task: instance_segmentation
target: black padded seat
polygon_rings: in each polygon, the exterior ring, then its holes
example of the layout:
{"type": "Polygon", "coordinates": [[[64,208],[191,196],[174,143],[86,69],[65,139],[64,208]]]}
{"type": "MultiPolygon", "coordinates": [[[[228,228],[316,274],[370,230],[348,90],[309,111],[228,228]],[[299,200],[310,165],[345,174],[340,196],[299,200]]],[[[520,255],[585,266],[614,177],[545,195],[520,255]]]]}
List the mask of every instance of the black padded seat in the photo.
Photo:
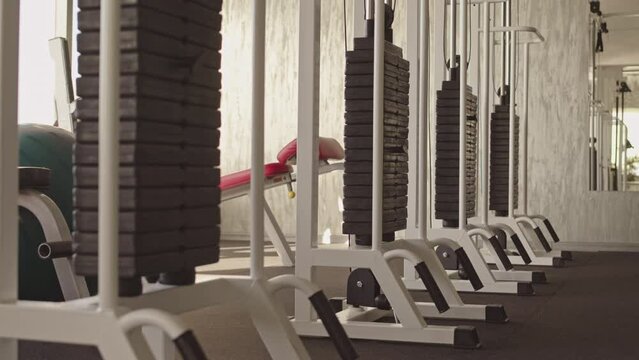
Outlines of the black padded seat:
{"type": "Polygon", "coordinates": [[[51,173],[50,169],[41,167],[19,167],[19,185],[20,189],[30,189],[37,188],[39,189],[46,188],[50,185],[51,173]]]}

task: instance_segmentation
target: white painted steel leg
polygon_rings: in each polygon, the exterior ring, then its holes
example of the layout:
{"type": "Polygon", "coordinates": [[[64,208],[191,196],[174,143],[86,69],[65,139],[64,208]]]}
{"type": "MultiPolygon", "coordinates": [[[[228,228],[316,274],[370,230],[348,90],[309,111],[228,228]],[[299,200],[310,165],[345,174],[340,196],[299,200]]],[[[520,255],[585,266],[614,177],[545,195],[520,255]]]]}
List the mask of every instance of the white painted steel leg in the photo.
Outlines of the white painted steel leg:
{"type": "Polygon", "coordinates": [[[294,255],[268,203],[264,200],[264,218],[265,230],[273,245],[283,265],[289,267],[294,265],[294,255]]]}
{"type": "Polygon", "coordinates": [[[98,240],[99,244],[98,257],[98,275],[100,308],[105,311],[111,311],[117,307],[118,299],[118,280],[119,269],[118,265],[119,205],[119,138],[119,129],[120,115],[119,108],[120,86],[120,47],[119,43],[121,3],[108,0],[101,0],[100,22],[101,26],[100,36],[99,121],[99,199],[98,240]]]}
{"type": "MultiPolygon", "coordinates": [[[[299,3],[299,57],[298,100],[298,125],[297,186],[298,190],[296,228],[297,233],[295,259],[296,263],[295,274],[304,279],[313,281],[312,250],[317,244],[318,178],[318,169],[317,165],[318,153],[319,119],[319,92],[320,82],[319,77],[321,6],[320,0],[304,0],[299,3]]],[[[314,317],[312,309],[306,297],[301,294],[295,293],[295,319],[303,321],[311,321],[314,317]]]]}
{"type": "MultiPolygon", "coordinates": [[[[17,205],[18,189],[18,176],[17,172],[18,162],[17,122],[18,96],[18,72],[19,14],[20,0],[2,0],[0,4],[0,147],[0,211],[0,303],[10,304],[17,300],[18,290],[18,209],[17,205]]],[[[17,360],[17,342],[12,339],[0,339],[0,358],[8,360],[17,360]]]]}

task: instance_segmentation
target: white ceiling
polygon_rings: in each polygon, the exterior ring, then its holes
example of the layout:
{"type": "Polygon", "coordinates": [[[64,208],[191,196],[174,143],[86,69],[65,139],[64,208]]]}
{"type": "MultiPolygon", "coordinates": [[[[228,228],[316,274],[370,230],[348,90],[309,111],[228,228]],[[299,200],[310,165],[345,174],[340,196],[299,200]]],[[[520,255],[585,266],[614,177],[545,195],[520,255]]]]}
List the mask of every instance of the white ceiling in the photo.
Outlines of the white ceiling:
{"type": "Polygon", "coordinates": [[[601,8],[604,15],[610,14],[627,13],[636,13],[638,16],[634,17],[612,17],[605,20],[608,24],[609,34],[604,35],[604,53],[600,56],[601,65],[639,65],[639,4],[639,0],[601,0],[601,8]]]}

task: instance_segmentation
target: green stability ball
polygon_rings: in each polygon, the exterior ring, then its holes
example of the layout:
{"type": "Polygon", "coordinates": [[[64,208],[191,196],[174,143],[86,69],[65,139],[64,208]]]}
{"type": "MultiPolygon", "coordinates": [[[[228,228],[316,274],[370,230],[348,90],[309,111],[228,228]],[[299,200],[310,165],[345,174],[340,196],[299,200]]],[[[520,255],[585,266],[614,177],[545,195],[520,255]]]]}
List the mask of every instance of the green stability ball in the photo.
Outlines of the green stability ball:
{"type": "MultiPolygon", "coordinates": [[[[52,126],[36,124],[21,124],[19,128],[19,166],[44,167],[51,170],[51,182],[49,188],[43,191],[47,195],[55,202],[60,209],[71,231],[73,231],[73,180],[72,159],[74,139],[73,134],[63,129],[52,126]]],[[[24,300],[53,301],[64,301],[63,297],[55,271],[52,260],[41,260],[36,253],[38,245],[46,241],[41,227],[35,216],[25,209],[19,208],[19,299],[24,300]]],[[[94,282],[91,282],[90,289],[95,289],[94,282]]]]}

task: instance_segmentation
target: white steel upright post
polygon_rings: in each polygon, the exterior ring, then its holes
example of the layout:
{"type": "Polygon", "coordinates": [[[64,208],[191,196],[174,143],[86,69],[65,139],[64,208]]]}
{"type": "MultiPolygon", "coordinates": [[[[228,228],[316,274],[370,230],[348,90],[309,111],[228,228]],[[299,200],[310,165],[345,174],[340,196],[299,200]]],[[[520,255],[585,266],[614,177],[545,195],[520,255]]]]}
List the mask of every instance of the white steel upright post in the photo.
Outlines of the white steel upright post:
{"type": "Polygon", "coordinates": [[[527,170],[528,154],[528,105],[529,101],[528,97],[529,77],[529,50],[530,44],[525,42],[523,50],[523,87],[522,91],[523,95],[523,99],[521,132],[521,177],[522,191],[520,205],[523,214],[528,214],[527,201],[527,190],[528,174],[527,170]]]}
{"type": "MultiPolygon", "coordinates": [[[[7,304],[16,303],[18,295],[18,207],[17,203],[18,191],[18,176],[17,172],[18,160],[17,128],[18,114],[18,71],[19,37],[19,0],[1,0],[0,5],[0,148],[0,203],[1,208],[0,217],[0,302],[7,304]]],[[[0,339],[0,358],[8,360],[17,360],[18,356],[17,341],[13,339],[0,339]]]]}
{"type": "Polygon", "coordinates": [[[483,31],[482,36],[482,52],[481,77],[482,85],[481,110],[481,119],[480,154],[481,158],[480,169],[480,181],[481,187],[480,191],[482,203],[481,208],[481,220],[482,224],[488,224],[489,202],[488,204],[489,190],[489,130],[490,112],[489,107],[490,81],[489,77],[490,71],[490,40],[491,36],[490,25],[490,3],[483,3],[482,24],[483,31]]]}
{"type": "Polygon", "coordinates": [[[467,0],[460,0],[460,41],[459,51],[460,55],[459,74],[460,90],[459,119],[460,123],[459,134],[459,203],[458,201],[459,218],[458,223],[459,229],[465,229],[467,224],[466,213],[466,122],[466,97],[467,69],[466,56],[467,38],[466,34],[467,30],[467,24],[466,20],[467,14],[467,0]]]}
{"type": "Polygon", "coordinates": [[[514,202],[515,187],[514,183],[515,143],[515,92],[515,77],[517,41],[517,32],[511,32],[509,38],[511,43],[508,48],[510,51],[509,61],[510,65],[508,68],[510,81],[509,82],[510,87],[509,94],[510,101],[509,106],[509,154],[508,203],[508,216],[513,219],[515,215],[514,202]]]}
{"type": "MultiPolygon", "coordinates": [[[[299,12],[299,64],[298,93],[298,171],[297,184],[298,188],[296,225],[297,235],[295,258],[296,262],[295,272],[297,276],[312,281],[313,273],[312,260],[312,250],[317,245],[318,229],[317,225],[318,197],[318,172],[317,161],[318,157],[319,113],[319,96],[320,80],[319,76],[321,7],[321,0],[301,0],[299,12]]],[[[302,321],[311,321],[313,312],[307,297],[296,291],[295,298],[295,319],[302,321]]]]}
{"type": "Polygon", "coordinates": [[[383,232],[383,167],[384,145],[384,64],[385,42],[385,5],[384,0],[375,0],[375,7],[374,38],[374,83],[373,116],[373,155],[372,222],[372,251],[380,251],[383,232]]]}
{"type": "Polygon", "coordinates": [[[418,181],[419,183],[418,193],[419,193],[418,223],[420,239],[427,240],[427,230],[429,226],[429,211],[428,193],[429,185],[427,181],[428,177],[429,165],[428,149],[429,145],[428,137],[429,133],[428,129],[429,97],[429,35],[430,35],[429,6],[429,2],[420,2],[419,7],[420,16],[419,43],[419,139],[419,175],[418,181]]]}
{"type": "Polygon", "coordinates": [[[251,215],[250,219],[251,227],[250,243],[251,253],[250,275],[254,280],[263,277],[264,257],[264,130],[264,107],[265,77],[264,73],[265,59],[265,0],[253,0],[253,44],[252,55],[253,59],[252,66],[252,109],[251,174],[250,191],[251,215]]]}
{"type": "Polygon", "coordinates": [[[55,37],[61,37],[66,40],[68,48],[68,58],[73,59],[73,13],[74,0],[55,0],[55,37]]]}
{"type": "Polygon", "coordinates": [[[118,297],[119,265],[118,261],[119,249],[119,127],[120,116],[119,105],[120,90],[119,86],[120,78],[120,47],[119,43],[121,7],[119,2],[108,0],[101,0],[100,65],[99,90],[99,220],[98,228],[99,256],[98,272],[99,294],[99,306],[102,311],[114,311],[118,304],[118,297]]]}

